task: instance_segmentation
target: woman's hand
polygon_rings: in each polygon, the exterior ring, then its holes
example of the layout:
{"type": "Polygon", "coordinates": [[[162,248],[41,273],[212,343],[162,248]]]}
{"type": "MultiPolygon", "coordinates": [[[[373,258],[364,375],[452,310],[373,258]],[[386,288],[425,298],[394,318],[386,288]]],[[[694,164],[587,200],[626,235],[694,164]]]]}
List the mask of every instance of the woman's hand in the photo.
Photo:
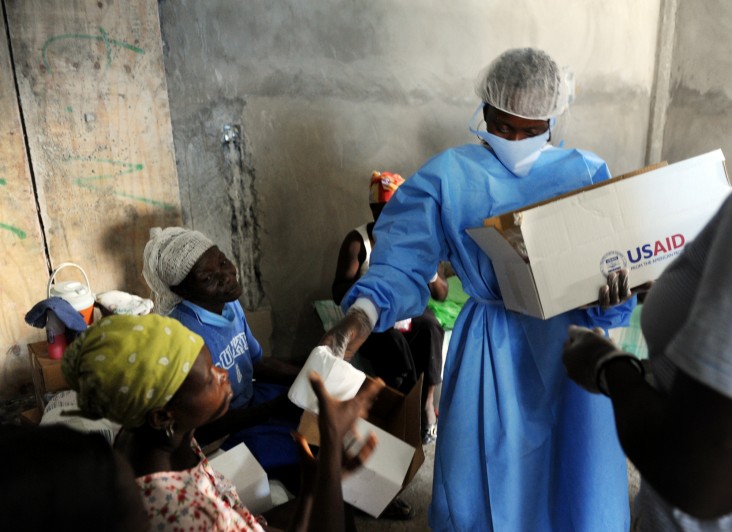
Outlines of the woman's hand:
{"type": "MultiPolygon", "coordinates": [[[[377,437],[373,434],[367,435],[365,442],[355,454],[351,453],[344,447],[343,442],[347,435],[355,434],[354,426],[358,417],[367,417],[369,409],[378,394],[385,385],[381,379],[369,379],[353,399],[346,401],[337,401],[329,395],[322,381],[316,372],[312,372],[309,376],[311,384],[319,402],[319,427],[321,438],[325,438],[337,448],[341,447],[342,459],[342,471],[344,477],[360,467],[372,453],[377,443],[377,437]]],[[[316,466],[316,460],[304,436],[296,432],[292,432],[293,437],[298,447],[302,466],[302,485],[311,485],[315,478],[316,466]]]]}
{"type": "Polygon", "coordinates": [[[343,402],[332,399],[317,373],[311,372],[309,376],[311,384],[319,404],[320,451],[315,459],[304,437],[298,433],[293,433],[302,461],[302,481],[296,510],[288,530],[298,531],[313,530],[343,530],[346,522],[341,486],[343,476],[361,466],[372,453],[376,445],[376,437],[372,434],[368,435],[364,445],[354,454],[349,454],[345,448],[343,442],[347,434],[353,434],[356,421],[359,417],[366,417],[377,395],[385,385],[380,379],[369,379],[354,398],[343,402]]]}

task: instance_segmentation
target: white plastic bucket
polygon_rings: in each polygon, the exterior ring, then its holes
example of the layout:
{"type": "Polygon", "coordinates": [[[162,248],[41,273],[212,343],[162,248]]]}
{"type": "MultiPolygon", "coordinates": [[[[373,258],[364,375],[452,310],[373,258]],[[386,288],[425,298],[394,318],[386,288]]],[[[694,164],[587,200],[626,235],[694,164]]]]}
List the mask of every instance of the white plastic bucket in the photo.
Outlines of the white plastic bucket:
{"type": "Polygon", "coordinates": [[[90,325],[93,320],[93,312],[95,300],[94,295],[91,291],[88,278],[85,272],[81,267],[74,263],[67,262],[61,264],[55,269],[50,278],[48,284],[48,297],[60,297],[70,303],[72,307],[80,313],[87,324],[90,325]],[[80,270],[86,283],[86,286],[77,281],[53,282],[57,274],[60,270],[69,266],[74,267],[80,270]]]}

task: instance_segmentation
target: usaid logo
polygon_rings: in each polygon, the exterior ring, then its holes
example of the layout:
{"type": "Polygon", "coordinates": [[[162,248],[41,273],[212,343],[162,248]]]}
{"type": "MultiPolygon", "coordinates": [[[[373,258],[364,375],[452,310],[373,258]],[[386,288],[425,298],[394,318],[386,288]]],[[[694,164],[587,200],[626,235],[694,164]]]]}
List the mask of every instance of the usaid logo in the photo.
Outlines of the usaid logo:
{"type": "MultiPolygon", "coordinates": [[[[662,254],[666,254],[679,249],[685,245],[685,237],[681,234],[676,234],[665,238],[665,240],[658,240],[653,243],[647,243],[627,251],[628,259],[632,265],[638,263],[642,260],[654,258],[662,254]]],[[[678,254],[678,252],[673,254],[678,254]]]]}
{"type": "Polygon", "coordinates": [[[605,277],[610,273],[626,267],[627,263],[623,253],[618,251],[611,251],[604,254],[601,259],[600,266],[600,270],[605,277]]]}

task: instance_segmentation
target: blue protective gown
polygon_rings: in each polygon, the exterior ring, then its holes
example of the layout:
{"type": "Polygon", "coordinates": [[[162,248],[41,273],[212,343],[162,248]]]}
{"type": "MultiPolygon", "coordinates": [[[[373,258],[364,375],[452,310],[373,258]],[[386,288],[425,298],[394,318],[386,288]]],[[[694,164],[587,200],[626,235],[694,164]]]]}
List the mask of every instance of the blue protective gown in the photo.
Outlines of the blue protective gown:
{"type": "Polygon", "coordinates": [[[519,532],[530,531],[627,532],[629,525],[626,462],[616,437],[611,402],[605,397],[584,392],[567,378],[560,358],[569,324],[608,328],[626,324],[635,300],[603,312],[598,308],[571,311],[548,320],[540,320],[505,309],[491,262],[464,230],[482,225],[482,220],[610,177],[606,164],[592,153],[547,147],[526,177],[520,179],[508,172],[486,146],[463,145],[438,154],[402,185],[386,206],[375,227],[376,242],[369,271],[352,288],[342,303],[345,310],[359,297],[370,298],[381,312],[375,330],[383,330],[399,319],[420,314],[428,301],[428,283],[440,260],[449,260],[470,297],[455,323],[443,377],[430,523],[434,530],[519,532]]]}

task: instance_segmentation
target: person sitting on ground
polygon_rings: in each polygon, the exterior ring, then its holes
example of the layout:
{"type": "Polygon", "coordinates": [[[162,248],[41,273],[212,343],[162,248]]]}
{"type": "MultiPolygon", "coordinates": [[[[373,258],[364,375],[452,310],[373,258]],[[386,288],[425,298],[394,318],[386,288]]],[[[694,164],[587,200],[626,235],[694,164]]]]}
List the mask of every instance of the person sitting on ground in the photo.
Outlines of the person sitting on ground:
{"type": "MultiPolygon", "coordinates": [[[[421,315],[398,322],[391,328],[379,333],[372,333],[359,349],[359,354],[370,362],[376,374],[389,386],[406,393],[415,385],[420,375],[424,374],[422,394],[422,435],[424,443],[428,444],[436,441],[437,418],[434,405],[434,389],[441,382],[442,362],[442,346],[444,339],[444,330],[431,310],[427,307],[421,315]]],[[[373,171],[370,182],[370,206],[374,221],[360,226],[347,234],[340,248],[332,291],[334,301],[339,304],[352,285],[369,269],[371,250],[375,244],[373,229],[388,201],[405,180],[398,174],[373,171]]],[[[449,290],[441,266],[429,283],[430,295],[434,300],[445,301],[449,290]]]]}
{"type": "Polygon", "coordinates": [[[226,370],[234,393],[228,414],[198,431],[198,439],[204,445],[226,437],[221,447],[226,450],[243,441],[271,478],[280,479],[291,492],[297,492],[299,480],[298,452],[290,434],[297,426],[301,412],[286,398],[287,391],[300,369],[271,357],[263,357],[262,349],[250,329],[238,299],[242,293],[236,267],[214,243],[200,232],[177,227],[150,229],[151,236],[144,250],[144,277],[152,291],[156,313],[174,318],[204,338],[215,365],[226,370]]]}
{"type": "Polygon", "coordinates": [[[0,512],[4,531],[73,530],[79,532],[95,532],[101,530],[113,532],[143,532],[149,529],[149,521],[129,463],[120,453],[114,451],[100,434],[85,434],[62,425],[34,426],[0,425],[0,455],[6,458],[0,478],[0,512]]]}
{"type": "MultiPolygon", "coordinates": [[[[114,445],[130,460],[153,530],[208,530],[233,531],[262,530],[263,517],[255,518],[241,502],[232,483],[212,469],[193,436],[198,428],[226,414],[234,395],[226,371],[212,364],[211,356],[202,338],[174,319],[153,314],[144,316],[115,315],[104,318],[88,329],[68,347],[62,361],[62,370],[71,388],[77,391],[81,412],[90,417],[104,417],[123,425],[114,445]]],[[[357,468],[370,454],[377,443],[371,434],[357,455],[344,459],[343,440],[358,418],[366,415],[384,382],[371,380],[354,399],[340,403],[330,398],[317,374],[311,374],[311,382],[319,402],[321,444],[317,460],[306,463],[302,493],[294,502],[295,512],[288,528],[292,530],[344,530],[346,525],[341,487],[342,472],[357,468]]],[[[303,437],[296,435],[304,456],[312,456],[303,437]]]]}

